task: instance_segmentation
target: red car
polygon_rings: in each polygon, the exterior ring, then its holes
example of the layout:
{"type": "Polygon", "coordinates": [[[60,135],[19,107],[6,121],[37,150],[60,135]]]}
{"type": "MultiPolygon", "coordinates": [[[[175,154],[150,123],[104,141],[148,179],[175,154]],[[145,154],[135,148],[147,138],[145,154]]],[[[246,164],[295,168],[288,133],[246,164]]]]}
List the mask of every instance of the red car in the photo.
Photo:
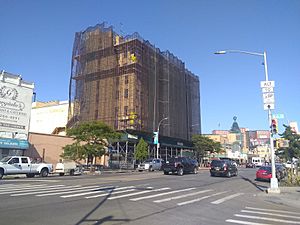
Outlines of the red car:
{"type": "Polygon", "coordinates": [[[270,180],[272,177],[272,170],[271,166],[262,166],[257,170],[256,175],[256,180],[270,180]]]}

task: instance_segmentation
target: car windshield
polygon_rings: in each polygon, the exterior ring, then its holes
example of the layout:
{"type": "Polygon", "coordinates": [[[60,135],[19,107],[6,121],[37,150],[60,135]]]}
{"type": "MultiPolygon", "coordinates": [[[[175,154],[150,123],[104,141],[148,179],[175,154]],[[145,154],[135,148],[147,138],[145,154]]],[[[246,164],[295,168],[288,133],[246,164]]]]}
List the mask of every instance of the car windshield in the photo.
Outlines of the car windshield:
{"type": "Polygon", "coordinates": [[[271,171],[271,167],[262,166],[262,168],[261,166],[259,170],[264,170],[270,172],[271,171]]]}
{"type": "Polygon", "coordinates": [[[179,160],[179,158],[171,158],[167,161],[170,163],[178,162],[179,160]]]}
{"type": "Polygon", "coordinates": [[[9,161],[12,157],[6,156],[8,157],[4,157],[4,158],[0,160],[0,162],[3,162],[4,163],[9,161]]]}
{"type": "Polygon", "coordinates": [[[224,161],[218,160],[213,160],[211,164],[211,166],[218,167],[222,167],[224,165],[224,161]]]}

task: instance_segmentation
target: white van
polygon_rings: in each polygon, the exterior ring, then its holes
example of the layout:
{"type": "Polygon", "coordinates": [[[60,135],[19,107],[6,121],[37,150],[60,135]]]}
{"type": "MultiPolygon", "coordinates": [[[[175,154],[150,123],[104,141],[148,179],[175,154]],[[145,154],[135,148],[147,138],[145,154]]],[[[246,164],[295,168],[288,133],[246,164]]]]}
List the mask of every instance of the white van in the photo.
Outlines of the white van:
{"type": "Polygon", "coordinates": [[[63,175],[68,174],[71,176],[78,175],[82,174],[82,168],[75,163],[77,162],[70,160],[64,160],[61,162],[57,163],[55,169],[55,173],[57,173],[61,176],[65,176],[63,175]]]}
{"type": "Polygon", "coordinates": [[[256,166],[258,167],[263,165],[264,161],[262,158],[258,157],[252,157],[252,163],[256,166]]]}

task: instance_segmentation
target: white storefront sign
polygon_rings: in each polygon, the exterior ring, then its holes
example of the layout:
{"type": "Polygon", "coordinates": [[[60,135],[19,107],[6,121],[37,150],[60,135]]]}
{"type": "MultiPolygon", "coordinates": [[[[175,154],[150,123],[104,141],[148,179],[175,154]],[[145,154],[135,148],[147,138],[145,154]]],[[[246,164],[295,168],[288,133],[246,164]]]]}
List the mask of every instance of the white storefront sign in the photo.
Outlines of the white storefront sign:
{"type": "Polygon", "coordinates": [[[0,136],[2,133],[4,138],[7,138],[8,133],[12,133],[15,138],[27,140],[29,128],[29,124],[33,92],[34,84],[23,81],[20,76],[18,76],[2,72],[0,75],[0,136]]]}

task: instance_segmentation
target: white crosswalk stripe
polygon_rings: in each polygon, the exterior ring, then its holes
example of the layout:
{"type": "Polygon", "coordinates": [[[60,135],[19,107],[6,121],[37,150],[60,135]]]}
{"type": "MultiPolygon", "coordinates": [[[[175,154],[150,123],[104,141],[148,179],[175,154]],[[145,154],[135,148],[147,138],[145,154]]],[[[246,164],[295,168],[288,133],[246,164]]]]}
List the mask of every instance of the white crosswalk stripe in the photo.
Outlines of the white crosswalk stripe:
{"type": "Polygon", "coordinates": [[[211,189],[207,190],[204,190],[200,191],[187,194],[173,197],[162,199],[153,201],[153,202],[158,203],[164,202],[168,201],[175,200],[183,198],[192,196],[200,194],[207,192],[212,191],[211,189]]]}
{"type": "Polygon", "coordinates": [[[223,194],[228,192],[226,191],[222,191],[224,192],[220,192],[210,195],[204,196],[200,198],[198,198],[191,200],[183,202],[177,203],[178,206],[180,206],[189,204],[201,201],[202,200],[215,196],[223,194]]]}
{"type": "Polygon", "coordinates": [[[0,195],[8,194],[12,197],[21,196],[32,196],[39,197],[56,196],[62,198],[78,198],[91,199],[105,197],[109,200],[126,199],[129,201],[133,201],[148,200],[158,204],[162,204],[166,202],[171,202],[167,204],[173,204],[180,206],[198,202],[209,198],[213,199],[210,204],[221,204],[228,200],[242,195],[244,193],[236,193],[228,195],[228,191],[226,191],[208,194],[208,192],[213,192],[213,189],[202,190],[196,187],[192,187],[172,190],[170,187],[149,187],[152,185],[144,185],[142,190],[136,186],[125,186],[121,187],[117,186],[104,186],[94,185],[88,186],[55,184],[57,185],[41,184],[26,184],[22,185],[11,185],[1,186],[0,191],[0,195]],[[217,199],[215,198],[220,195],[225,195],[227,196],[217,199]],[[187,201],[178,202],[178,200],[183,200],[183,199],[187,201]],[[198,198],[191,199],[194,195],[198,198]]]}
{"type": "MultiPolygon", "coordinates": [[[[116,188],[117,187],[106,188],[106,190],[102,188],[100,190],[98,187],[98,191],[94,191],[81,193],[72,195],[59,196],[61,197],[64,198],[76,197],[86,195],[100,193],[104,193],[106,192],[108,194],[114,191],[126,189],[133,190],[136,190],[134,189],[128,189],[130,188],[134,188],[134,186],[130,186],[126,187],[116,188]]],[[[127,191],[129,190],[125,190],[127,191]]]]}
{"type": "MultiPolygon", "coordinates": [[[[43,194],[39,194],[35,196],[41,197],[48,196],[59,195],[69,193],[75,193],[85,191],[99,190],[100,187],[98,186],[89,186],[85,187],[81,187],[69,189],[68,188],[66,189],[62,189],[62,191],[60,192],[55,192],[43,194]]],[[[44,191],[43,193],[45,193],[44,191]]]]}
{"type": "Polygon", "coordinates": [[[133,201],[137,201],[146,199],[159,197],[161,196],[168,195],[181,192],[193,190],[196,188],[188,188],[186,189],[176,190],[174,191],[162,193],[148,196],[141,197],[132,199],[129,200],[133,201]]]}
{"type": "Polygon", "coordinates": [[[161,191],[171,189],[167,187],[166,188],[162,188],[153,190],[147,190],[139,192],[129,194],[125,195],[118,196],[107,198],[110,200],[121,198],[129,197],[137,195],[139,195],[147,193],[161,191]]]}
{"type": "Polygon", "coordinates": [[[217,200],[210,203],[215,204],[219,204],[231,199],[237,197],[241,195],[243,195],[243,193],[235,193],[237,194],[233,194],[217,200]]]}
{"type": "Polygon", "coordinates": [[[39,187],[25,188],[17,190],[12,190],[14,191],[9,190],[9,191],[0,192],[0,195],[7,194],[19,193],[30,192],[37,190],[43,190],[58,189],[66,186],[64,185],[55,185],[51,186],[45,186],[39,187]]]}
{"type": "Polygon", "coordinates": [[[238,217],[240,219],[227,219],[226,222],[231,223],[239,224],[254,225],[266,225],[273,224],[269,222],[274,222],[284,224],[300,224],[300,213],[296,212],[272,209],[259,208],[251,207],[246,207],[240,211],[242,213],[234,214],[234,217],[238,217]],[[255,222],[251,221],[255,219],[255,222]],[[261,221],[261,224],[260,222],[256,221],[261,221]]]}

